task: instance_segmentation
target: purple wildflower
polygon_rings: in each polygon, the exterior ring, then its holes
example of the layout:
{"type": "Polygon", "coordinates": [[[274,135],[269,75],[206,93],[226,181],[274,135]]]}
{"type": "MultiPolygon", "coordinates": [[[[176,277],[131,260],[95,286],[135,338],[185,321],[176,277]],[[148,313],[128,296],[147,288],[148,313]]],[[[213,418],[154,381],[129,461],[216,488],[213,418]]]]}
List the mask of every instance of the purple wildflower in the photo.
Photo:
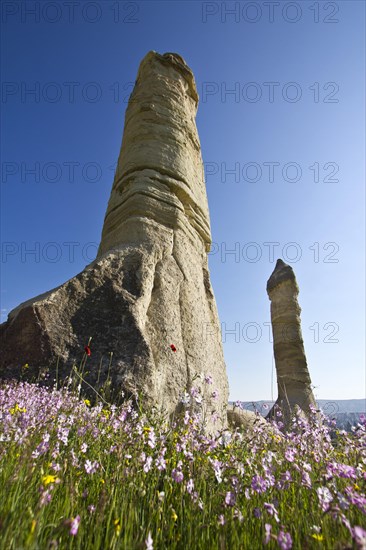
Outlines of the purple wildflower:
{"type": "Polygon", "coordinates": [[[146,550],[153,550],[153,540],[151,534],[151,532],[149,532],[146,541],[145,539],[146,550]]]}
{"type": "Polygon", "coordinates": [[[166,468],[166,462],[163,456],[160,455],[155,461],[157,469],[160,471],[165,470],[166,468]]]}
{"type": "Polygon", "coordinates": [[[73,536],[77,535],[80,522],[80,515],[77,515],[76,517],[72,519],[70,526],[70,535],[74,535],[73,536]]]}
{"type": "Polygon", "coordinates": [[[318,496],[320,505],[323,511],[325,512],[329,509],[329,505],[330,503],[333,499],[333,497],[330,491],[327,487],[318,487],[316,491],[318,496]]]}
{"type": "Polygon", "coordinates": [[[304,471],[303,473],[302,471],[302,485],[308,488],[311,488],[312,486],[311,478],[310,477],[308,473],[309,472],[304,471]]]}
{"type": "Polygon", "coordinates": [[[266,486],[269,487],[274,486],[275,484],[275,478],[273,474],[269,473],[267,473],[266,476],[265,481],[266,479],[266,486]]]}
{"type": "Polygon", "coordinates": [[[331,479],[334,477],[340,477],[348,479],[357,479],[356,470],[355,468],[349,465],[335,462],[331,462],[327,464],[326,473],[326,479],[331,479]]]}
{"type": "Polygon", "coordinates": [[[229,445],[232,439],[232,435],[231,432],[227,431],[223,432],[220,443],[226,447],[229,445]]]}
{"type": "Polygon", "coordinates": [[[206,375],[204,379],[205,383],[208,384],[212,384],[213,382],[212,376],[210,375],[206,375]]]}
{"type": "Polygon", "coordinates": [[[194,482],[192,478],[191,477],[187,483],[187,486],[186,486],[188,494],[192,494],[194,487],[194,482]]]}
{"type": "Polygon", "coordinates": [[[233,515],[233,517],[238,519],[241,524],[244,520],[244,517],[240,510],[235,509],[233,515]]]}
{"type": "Polygon", "coordinates": [[[285,457],[289,462],[293,462],[295,458],[296,453],[296,449],[292,448],[287,448],[285,452],[285,457]]]}
{"type": "Polygon", "coordinates": [[[259,493],[264,493],[267,489],[267,484],[266,480],[262,477],[258,475],[254,475],[252,479],[251,486],[253,490],[259,493]]]}
{"type": "Polygon", "coordinates": [[[272,526],[271,525],[271,524],[266,523],[265,526],[265,537],[264,544],[268,544],[270,539],[272,526]]]}
{"type": "Polygon", "coordinates": [[[351,504],[356,505],[365,515],[366,513],[366,499],[365,497],[361,495],[356,493],[353,487],[345,487],[345,492],[351,504]]]}
{"type": "Polygon", "coordinates": [[[40,500],[40,505],[41,507],[47,504],[51,501],[52,496],[49,490],[47,490],[42,492],[40,500]]]}
{"type": "Polygon", "coordinates": [[[148,456],[146,459],[145,463],[143,467],[143,471],[146,473],[148,473],[150,471],[152,463],[153,460],[151,456],[148,456]]]}
{"type": "Polygon", "coordinates": [[[291,473],[287,470],[285,472],[281,474],[281,477],[278,483],[279,488],[282,489],[282,488],[286,489],[291,481],[292,481],[291,473]]]}
{"type": "Polygon", "coordinates": [[[221,483],[222,479],[222,468],[221,470],[222,463],[219,461],[215,459],[212,463],[214,470],[215,476],[218,483],[221,483]]]}
{"type": "Polygon", "coordinates": [[[355,526],[352,530],[352,534],[355,541],[359,550],[366,550],[366,530],[359,526],[355,526]]]}
{"type": "Polygon", "coordinates": [[[273,516],[276,522],[279,522],[278,512],[274,505],[271,503],[266,503],[265,501],[264,506],[264,507],[269,514],[273,516]]]}
{"type": "Polygon", "coordinates": [[[85,469],[88,474],[94,474],[97,470],[99,467],[99,465],[97,461],[91,462],[90,460],[86,460],[85,465],[85,469]]]}
{"type": "Polygon", "coordinates": [[[278,544],[281,550],[290,550],[292,547],[292,539],[290,533],[287,533],[281,530],[280,531],[277,538],[277,540],[278,544]]]}
{"type": "Polygon", "coordinates": [[[172,471],[172,477],[175,482],[180,483],[183,481],[184,477],[184,476],[181,470],[179,469],[174,468],[172,471]]]}
{"type": "Polygon", "coordinates": [[[230,506],[230,507],[235,505],[236,499],[235,494],[232,492],[228,491],[226,494],[225,498],[225,502],[226,506],[230,506]]]}
{"type": "Polygon", "coordinates": [[[155,433],[153,429],[151,429],[148,436],[148,444],[151,448],[155,448],[156,442],[156,437],[155,433]]]}
{"type": "Polygon", "coordinates": [[[344,516],[346,515],[342,514],[339,516],[341,521],[346,528],[351,532],[351,526],[349,520],[344,516]]]}
{"type": "Polygon", "coordinates": [[[337,492],[337,496],[339,505],[342,510],[345,510],[349,508],[349,503],[343,494],[339,492],[337,492]]]}
{"type": "Polygon", "coordinates": [[[236,476],[232,476],[231,481],[231,483],[234,488],[237,487],[238,487],[239,481],[237,477],[236,476]]]}
{"type": "Polygon", "coordinates": [[[188,405],[190,402],[190,395],[186,392],[184,392],[181,397],[181,403],[185,405],[188,405]]]}

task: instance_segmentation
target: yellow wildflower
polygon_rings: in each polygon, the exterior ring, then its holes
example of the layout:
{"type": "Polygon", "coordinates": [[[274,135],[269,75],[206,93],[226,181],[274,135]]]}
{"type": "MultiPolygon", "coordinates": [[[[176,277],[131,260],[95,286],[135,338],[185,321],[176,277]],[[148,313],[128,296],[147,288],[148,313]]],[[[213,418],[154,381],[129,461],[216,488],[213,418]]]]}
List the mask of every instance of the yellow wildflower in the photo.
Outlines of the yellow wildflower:
{"type": "Polygon", "coordinates": [[[9,409],[9,412],[13,415],[18,412],[26,413],[26,409],[25,407],[21,408],[17,403],[14,408],[9,409]]]}
{"type": "Polygon", "coordinates": [[[121,529],[120,521],[121,520],[118,519],[114,520],[115,532],[117,536],[119,536],[121,529]]]}
{"type": "Polygon", "coordinates": [[[90,400],[86,399],[84,399],[84,401],[85,405],[90,406],[91,404],[90,400]]]}
{"type": "Polygon", "coordinates": [[[56,481],[57,477],[54,475],[46,475],[42,477],[42,480],[45,485],[47,485],[56,481]]]}
{"type": "Polygon", "coordinates": [[[173,521],[175,521],[179,518],[178,517],[174,509],[172,509],[172,513],[171,518],[172,516],[173,521]]]}
{"type": "Polygon", "coordinates": [[[323,541],[323,535],[315,533],[311,535],[312,537],[313,538],[318,541],[323,541]]]}

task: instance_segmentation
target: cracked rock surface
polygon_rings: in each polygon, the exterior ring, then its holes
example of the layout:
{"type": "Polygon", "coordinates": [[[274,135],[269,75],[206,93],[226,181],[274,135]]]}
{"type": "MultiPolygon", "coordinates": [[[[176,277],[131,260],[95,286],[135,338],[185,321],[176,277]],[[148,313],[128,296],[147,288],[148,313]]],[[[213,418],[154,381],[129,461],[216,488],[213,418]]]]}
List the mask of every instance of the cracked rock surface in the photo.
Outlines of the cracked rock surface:
{"type": "Polygon", "coordinates": [[[118,392],[139,392],[145,404],[165,408],[170,414],[178,410],[182,393],[196,385],[202,387],[208,425],[212,425],[212,414],[219,416],[214,428],[225,426],[228,388],[217,309],[210,281],[207,255],[211,245],[209,214],[199,139],[195,122],[198,99],[193,73],[178,54],[149,52],[141,62],[136,81],[126,112],[123,139],[113,185],[107,209],[97,258],[79,274],[59,287],[18,306],[0,328],[2,347],[0,359],[0,376],[18,376],[21,364],[28,363],[30,372],[36,372],[40,367],[49,366],[54,375],[57,358],[60,376],[67,376],[73,361],[79,363],[88,340],[92,336],[92,354],[88,361],[89,381],[94,384],[101,363],[100,383],[106,379],[109,362],[109,353],[113,352],[110,372],[114,389],[118,392]],[[212,375],[212,385],[198,382],[197,376],[212,375]],[[169,347],[172,343],[176,348],[176,353],[169,347]]]}

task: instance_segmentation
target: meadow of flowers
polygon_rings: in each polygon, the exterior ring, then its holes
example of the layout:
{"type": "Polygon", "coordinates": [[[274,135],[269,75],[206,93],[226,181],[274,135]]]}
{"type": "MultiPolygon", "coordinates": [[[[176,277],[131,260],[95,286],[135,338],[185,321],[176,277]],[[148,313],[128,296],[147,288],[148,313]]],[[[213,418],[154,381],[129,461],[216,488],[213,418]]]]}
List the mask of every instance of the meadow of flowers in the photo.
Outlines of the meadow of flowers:
{"type": "Polygon", "coordinates": [[[295,414],[290,431],[282,434],[280,410],[271,430],[259,425],[250,433],[226,430],[212,436],[203,431],[199,412],[192,413],[191,400],[197,405],[200,392],[193,388],[183,396],[184,408],[179,418],[169,420],[156,412],[134,407],[128,401],[118,406],[100,400],[93,404],[80,396],[80,387],[47,388],[37,384],[13,381],[0,384],[0,548],[8,550],[33,549],[180,549],[228,550],[243,549],[340,549],[351,548],[366,549],[366,497],[366,420],[363,416],[351,433],[336,431],[333,425],[314,411],[309,420],[295,414]]]}

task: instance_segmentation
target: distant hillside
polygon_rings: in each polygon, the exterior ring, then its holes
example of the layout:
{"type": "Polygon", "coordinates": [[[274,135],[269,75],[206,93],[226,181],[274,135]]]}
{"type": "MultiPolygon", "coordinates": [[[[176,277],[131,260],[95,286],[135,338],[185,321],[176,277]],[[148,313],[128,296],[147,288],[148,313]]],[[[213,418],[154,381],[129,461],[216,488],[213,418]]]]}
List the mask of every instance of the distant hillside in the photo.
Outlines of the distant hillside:
{"type": "MultiPolygon", "coordinates": [[[[350,431],[351,427],[357,424],[361,414],[366,414],[366,399],[348,399],[346,400],[318,400],[317,403],[318,407],[321,408],[326,415],[336,419],[336,424],[339,429],[350,431]]],[[[244,409],[253,411],[257,410],[264,417],[275,403],[271,401],[260,400],[262,401],[251,402],[245,401],[241,402],[241,407],[244,409]]]]}
{"type": "MultiPolygon", "coordinates": [[[[366,413],[366,399],[330,400],[321,399],[317,401],[318,406],[326,413],[330,415],[334,413],[366,413]]],[[[266,411],[274,405],[274,401],[262,400],[253,402],[247,401],[241,401],[242,408],[249,410],[258,410],[261,414],[266,415],[266,411]]],[[[229,402],[233,404],[235,402],[229,402]]]]}

